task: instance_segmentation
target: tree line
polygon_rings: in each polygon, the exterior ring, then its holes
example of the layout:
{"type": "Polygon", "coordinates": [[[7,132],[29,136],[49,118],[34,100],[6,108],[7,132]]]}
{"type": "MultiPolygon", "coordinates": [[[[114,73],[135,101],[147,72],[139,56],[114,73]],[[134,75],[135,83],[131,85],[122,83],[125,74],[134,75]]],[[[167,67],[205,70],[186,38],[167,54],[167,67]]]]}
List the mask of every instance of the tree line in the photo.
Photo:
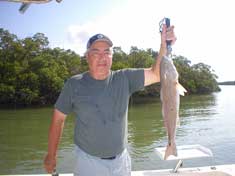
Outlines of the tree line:
{"type": "MultiPolygon", "coordinates": [[[[71,50],[65,50],[58,47],[54,48],[50,48],[48,38],[42,33],[37,33],[31,37],[20,39],[14,34],[12,34],[7,30],[0,28],[0,105],[45,105],[54,104],[66,80],[73,75],[81,73],[88,70],[88,66],[85,57],[77,54],[71,50]]],[[[217,77],[209,65],[201,63],[191,65],[191,62],[186,57],[180,56],[173,56],[173,60],[180,76],[179,79],[180,83],[188,90],[188,94],[194,94],[209,93],[220,90],[216,81],[217,77]]],[[[116,70],[124,68],[142,68],[149,67],[153,64],[158,53],[151,49],[145,50],[132,46],[128,55],[119,47],[113,47],[113,61],[112,70],[116,70]]],[[[160,84],[155,84],[147,87],[145,90],[137,92],[134,96],[137,97],[146,97],[159,96],[160,84]]]]}
{"type": "Polygon", "coordinates": [[[226,81],[222,82],[217,83],[220,85],[235,85],[235,81],[226,81]]]}

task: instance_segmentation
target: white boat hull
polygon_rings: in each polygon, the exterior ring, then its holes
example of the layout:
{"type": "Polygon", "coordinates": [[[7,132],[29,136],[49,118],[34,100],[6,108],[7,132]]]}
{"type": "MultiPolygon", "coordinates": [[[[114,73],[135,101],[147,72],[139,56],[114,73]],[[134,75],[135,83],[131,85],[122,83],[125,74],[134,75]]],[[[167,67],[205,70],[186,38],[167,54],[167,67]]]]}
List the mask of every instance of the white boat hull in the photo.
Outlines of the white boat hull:
{"type": "Polygon", "coordinates": [[[132,171],[132,176],[235,176],[235,164],[230,164],[232,165],[225,165],[211,166],[203,167],[185,168],[179,168],[178,172],[177,173],[173,173],[172,170],[174,169],[168,170],[154,170],[136,171],[132,171]]]}
{"type": "MultiPolygon", "coordinates": [[[[235,164],[230,164],[232,165],[224,165],[210,166],[202,167],[184,168],[179,168],[178,172],[173,174],[172,169],[162,170],[150,170],[136,171],[132,171],[131,176],[235,176],[235,164]]],[[[52,176],[49,174],[35,174],[33,175],[6,175],[9,176],[52,176]]],[[[74,175],[69,173],[67,174],[59,174],[59,176],[72,176],[74,175]]],[[[0,175],[0,176],[4,176],[2,175],[0,175]]]]}

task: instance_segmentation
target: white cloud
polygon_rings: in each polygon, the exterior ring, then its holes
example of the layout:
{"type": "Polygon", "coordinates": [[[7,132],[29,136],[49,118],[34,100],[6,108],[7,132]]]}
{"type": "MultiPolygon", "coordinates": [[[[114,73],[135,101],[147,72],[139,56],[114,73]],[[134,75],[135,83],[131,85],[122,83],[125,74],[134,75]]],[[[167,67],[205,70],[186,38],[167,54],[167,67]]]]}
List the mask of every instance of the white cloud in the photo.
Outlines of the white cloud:
{"type": "Polygon", "coordinates": [[[161,18],[152,19],[156,17],[149,17],[149,15],[146,11],[144,12],[141,5],[137,6],[136,2],[134,7],[132,3],[124,7],[120,8],[113,9],[113,13],[106,15],[108,16],[99,17],[95,20],[91,22],[80,25],[74,24],[68,27],[68,39],[67,43],[69,47],[74,49],[80,54],[85,51],[85,46],[89,36],[93,35],[97,33],[103,33],[111,38],[115,46],[121,46],[124,51],[127,52],[129,51],[131,46],[136,46],[140,48],[152,48],[158,50],[160,43],[160,36],[158,30],[158,22],[161,18]]]}
{"type": "Polygon", "coordinates": [[[130,46],[136,46],[143,49],[150,48],[157,50],[159,49],[160,39],[158,23],[163,17],[167,16],[171,18],[172,22],[175,26],[175,31],[178,39],[173,49],[174,53],[178,55],[182,55],[186,57],[194,63],[202,62],[212,66],[219,78],[219,80],[234,80],[234,74],[235,76],[233,65],[235,59],[232,58],[233,44],[235,37],[234,33],[235,29],[235,23],[233,19],[234,13],[232,0],[228,0],[225,2],[221,0],[209,0],[205,1],[201,0],[195,1],[181,0],[177,1],[173,0],[158,1],[154,0],[128,0],[125,6],[113,8],[112,13],[107,14],[106,16],[98,17],[94,20],[81,25],[74,24],[68,27],[68,39],[64,45],[69,48],[74,50],[81,54],[84,53],[87,40],[92,35],[98,33],[103,33],[107,35],[112,39],[115,46],[121,46],[126,53],[130,50],[130,46]],[[227,73],[229,69],[231,73],[227,73]]]}

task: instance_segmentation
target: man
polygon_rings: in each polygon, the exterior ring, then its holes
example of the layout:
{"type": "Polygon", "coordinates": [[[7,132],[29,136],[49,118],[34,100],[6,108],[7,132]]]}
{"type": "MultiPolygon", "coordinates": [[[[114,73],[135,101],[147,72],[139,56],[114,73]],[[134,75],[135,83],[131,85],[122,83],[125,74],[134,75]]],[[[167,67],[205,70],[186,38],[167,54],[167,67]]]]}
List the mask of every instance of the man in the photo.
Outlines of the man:
{"type": "Polygon", "coordinates": [[[97,34],[90,38],[87,44],[87,49],[86,56],[89,68],[87,72],[74,76],[67,81],[56,103],[49,131],[48,152],[45,158],[44,165],[47,172],[52,173],[56,166],[56,162],[57,150],[60,138],[62,134],[64,122],[67,115],[71,112],[75,112],[76,118],[74,136],[76,155],[76,160],[74,174],[81,176],[131,176],[131,162],[130,157],[126,148],[127,142],[127,115],[129,98],[131,94],[149,85],[160,81],[160,66],[161,58],[167,53],[166,44],[166,40],[171,40],[173,45],[176,39],[173,26],[167,28],[164,24],[161,36],[161,45],[159,54],[151,68],[141,69],[125,69],[117,71],[111,71],[112,59],[112,52],[111,48],[113,44],[111,40],[106,36],[102,34],[97,34]]]}

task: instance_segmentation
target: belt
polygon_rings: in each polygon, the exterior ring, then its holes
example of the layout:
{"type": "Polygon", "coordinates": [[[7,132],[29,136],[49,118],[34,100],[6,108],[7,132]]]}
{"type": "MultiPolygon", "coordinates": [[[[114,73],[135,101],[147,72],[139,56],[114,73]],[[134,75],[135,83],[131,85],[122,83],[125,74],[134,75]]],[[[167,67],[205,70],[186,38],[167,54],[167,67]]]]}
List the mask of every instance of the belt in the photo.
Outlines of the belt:
{"type": "Polygon", "coordinates": [[[116,156],[111,156],[113,157],[102,158],[100,159],[112,160],[116,158],[116,156]]]}

